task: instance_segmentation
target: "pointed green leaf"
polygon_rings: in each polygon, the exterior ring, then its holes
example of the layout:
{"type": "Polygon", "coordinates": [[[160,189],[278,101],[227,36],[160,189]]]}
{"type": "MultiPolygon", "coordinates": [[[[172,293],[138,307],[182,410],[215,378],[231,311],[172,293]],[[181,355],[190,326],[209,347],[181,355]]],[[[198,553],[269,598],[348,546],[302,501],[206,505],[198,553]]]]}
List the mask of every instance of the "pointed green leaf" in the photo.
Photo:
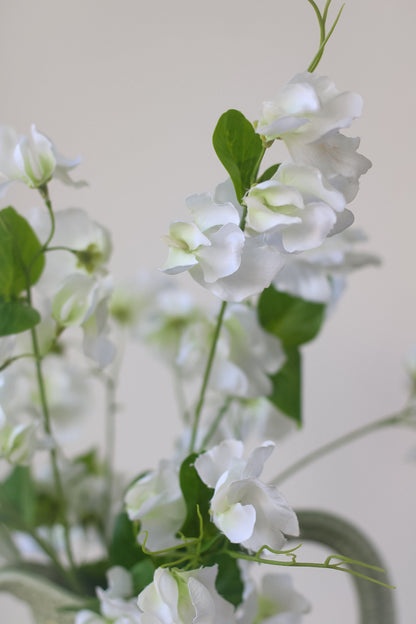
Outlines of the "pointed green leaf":
{"type": "Polygon", "coordinates": [[[209,516],[209,504],[214,492],[213,489],[207,487],[200,478],[194,466],[194,463],[199,454],[193,453],[184,460],[180,469],[180,486],[185,500],[187,511],[187,516],[180,530],[186,537],[198,537],[200,532],[199,518],[197,512],[198,505],[200,513],[204,520],[204,533],[209,535],[211,523],[207,523],[209,516]]]}
{"type": "Polygon", "coordinates": [[[255,131],[253,126],[244,116],[241,112],[231,109],[221,116],[214,131],[213,138],[213,145],[219,159],[229,174],[234,185],[239,203],[241,201],[245,193],[255,181],[256,176],[263,152],[262,142],[259,136],[255,131]]]}
{"type": "Polygon", "coordinates": [[[34,484],[31,477],[30,468],[18,465],[0,485],[0,520],[10,526],[14,525],[17,529],[21,522],[32,527],[35,519],[36,503],[36,496],[34,484]]]}
{"type": "Polygon", "coordinates": [[[265,329],[279,338],[285,346],[296,346],[308,342],[314,338],[319,331],[324,317],[325,309],[325,304],[310,302],[276,290],[272,285],[264,290],[259,299],[258,306],[258,315],[260,323],[265,329]]]}
{"type": "Polygon", "coordinates": [[[140,546],[137,541],[133,524],[125,512],[121,512],[117,517],[109,550],[110,566],[119,565],[129,569],[144,557],[143,553],[140,546]]]}
{"type": "Polygon", "coordinates": [[[280,163],[271,166],[263,172],[263,174],[258,178],[257,182],[260,183],[268,180],[272,178],[277,171],[280,165],[280,163]]]}
{"type": "Polygon", "coordinates": [[[45,262],[44,254],[40,253],[41,245],[36,235],[27,220],[16,212],[14,208],[8,207],[0,211],[0,246],[2,250],[0,254],[0,272],[5,269],[5,273],[0,280],[0,292],[5,298],[16,297],[24,290],[37,282],[43,270],[45,262]]]}
{"type": "Polygon", "coordinates": [[[134,595],[138,595],[143,589],[153,581],[155,567],[150,557],[148,557],[135,564],[130,570],[133,579],[134,591],[134,595]]]}
{"type": "Polygon", "coordinates": [[[33,308],[20,301],[7,302],[0,295],[0,336],[10,335],[20,333],[37,325],[41,319],[40,314],[33,308]]]}
{"type": "Polygon", "coordinates": [[[297,347],[289,347],[285,349],[287,359],[283,367],[274,375],[271,378],[273,385],[273,392],[268,398],[271,402],[287,416],[292,419],[300,426],[302,422],[302,403],[301,396],[302,392],[301,377],[301,355],[297,347]]]}

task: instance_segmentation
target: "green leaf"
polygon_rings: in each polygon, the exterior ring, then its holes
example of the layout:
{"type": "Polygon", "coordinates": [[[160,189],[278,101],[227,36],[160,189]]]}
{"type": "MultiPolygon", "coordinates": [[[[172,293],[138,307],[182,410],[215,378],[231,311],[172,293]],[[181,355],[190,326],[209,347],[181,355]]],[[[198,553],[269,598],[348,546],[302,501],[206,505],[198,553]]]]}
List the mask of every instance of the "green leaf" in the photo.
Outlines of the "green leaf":
{"type": "Polygon", "coordinates": [[[281,163],[270,166],[267,170],[264,171],[262,175],[258,178],[257,183],[260,183],[268,180],[272,178],[277,171],[280,165],[280,164],[281,163]]]}
{"type": "Polygon", "coordinates": [[[279,338],[285,346],[296,346],[311,341],[317,334],[321,326],[324,317],[325,309],[325,304],[310,302],[283,292],[278,292],[272,285],[264,290],[259,299],[258,306],[258,314],[260,323],[265,329],[279,338]]]}
{"type": "Polygon", "coordinates": [[[28,467],[16,466],[3,483],[0,484],[0,521],[10,526],[21,527],[22,523],[31,527],[33,526],[35,518],[36,504],[36,496],[34,484],[28,467]]]}
{"type": "Polygon", "coordinates": [[[187,516],[180,530],[186,537],[198,537],[200,533],[200,524],[197,509],[198,505],[201,516],[204,520],[204,534],[209,535],[215,527],[209,521],[209,504],[214,492],[214,490],[206,486],[200,478],[194,466],[198,454],[194,453],[186,458],[183,462],[180,469],[180,486],[185,500],[187,511],[187,516]]]}
{"type": "Polygon", "coordinates": [[[41,319],[40,314],[32,307],[20,301],[7,302],[0,295],[0,336],[10,335],[20,333],[37,325],[41,319]]]}
{"type": "Polygon", "coordinates": [[[23,290],[37,282],[43,270],[45,262],[44,254],[40,253],[42,247],[36,235],[27,220],[16,212],[14,208],[8,207],[0,211],[0,247],[2,251],[0,255],[0,274],[4,269],[5,273],[0,280],[0,294],[7,299],[18,296],[23,290]]]}
{"type": "Polygon", "coordinates": [[[133,579],[134,591],[134,595],[138,594],[148,585],[153,581],[155,567],[153,563],[149,557],[137,563],[129,570],[131,574],[133,579]]]}
{"type": "Polygon", "coordinates": [[[263,152],[262,142],[259,136],[255,131],[253,126],[244,116],[241,112],[232,109],[224,113],[219,120],[213,134],[213,145],[219,159],[229,174],[234,185],[239,203],[241,201],[245,193],[255,181],[256,176],[263,152]]]}
{"type": "Polygon", "coordinates": [[[292,419],[300,426],[302,422],[302,404],[301,395],[302,391],[301,378],[301,355],[299,349],[295,347],[287,347],[285,350],[287,359],[283,367],[274,375],[270,377],[273,384],[273,392],[268,398],[271,402],[287,416],[292,419]]]}
{"type": "Polygon", "coordinates": [[[144,555],[137,541],[133,524],[130,520],[125,512],[121,512],[117,517],[109,550],[110,566],[119,565],[128,569],[132,567],[145,556],[144,555]]]}

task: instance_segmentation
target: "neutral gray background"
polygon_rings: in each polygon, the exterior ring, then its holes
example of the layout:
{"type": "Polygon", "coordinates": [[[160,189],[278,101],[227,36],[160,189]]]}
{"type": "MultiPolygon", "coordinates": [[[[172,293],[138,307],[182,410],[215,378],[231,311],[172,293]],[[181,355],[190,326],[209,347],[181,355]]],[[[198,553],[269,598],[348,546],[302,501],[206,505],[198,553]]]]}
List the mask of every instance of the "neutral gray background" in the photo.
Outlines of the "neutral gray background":
{"type": "MultiPolygon", "coordinates": [[[[250,120],[258,117],[261,101],[273,96],[294,74],[305,69],[315,52],[318,34],[313,13],[306,0],[212,0],[208,2],[189,0],[146,2],[139,0],[73,0],[69,3],[53,0],[1,2],[0,45],[1,121],[25,133],[32,121],[53,139],[64,155],[84,157],[78,174],[90,182],[90,188],[76,192],[53,183],[51,190],[55,207],[82,206],[112,230],[115,249],[112,266],[117,277],[127,277],[141,268],[160,266],[167,252],[160,236],[167,231],[169,221],[184,216],[183,198],[189,193],[211,190],[225,177],[211,147],[211,133],[220,114],[228,108],[240,108],[250,120]]],[[[370,234],[372,250],[383,256],[383,266],[352,276],[347,293],[317,341],[305,349],[304,395],[305,429],[276,450],[269,476],[322,442],[401,407],[406,395],[403,364],[410,346],[416,341],[415,228],[414,184],[415,180],[415,3],[411,0],[350,0],[317,72],[329,74],[340,88],[359,92],[365,100],[364,114],[352,131],[362,137],[361,151],[373,160],[373,168],[363,179],[361,192],[352,206],[358,224],[370,234]]],[[[414,547],[416,463],[406,459],[416,444],[415,432],[390,430],[365,439],[325,459],[289,480],[283,490],[292,506],[330,509],[360,524],[378,544],[392,572],[402,624],[414,623],[414,547]]],[[[178,424],[167,372],[155,358],[140,350],[128,354],[119,398],[126,406],[120,416],[117,455],[119,466],[133,474],[169,455],[178,424]]],[[[348,580],[340,574],[307,570],[292,573],[297,585],[313,603],[313,612],[304,619],[308,624],[353,623],[355,608],[348,580]]],[[[24,622],[23,609],[6,597],[0,596],[2,622],[24,622]]],[[[25,189],[14,189],[6,201],[30,204],[34,196],[25,189]]]]}

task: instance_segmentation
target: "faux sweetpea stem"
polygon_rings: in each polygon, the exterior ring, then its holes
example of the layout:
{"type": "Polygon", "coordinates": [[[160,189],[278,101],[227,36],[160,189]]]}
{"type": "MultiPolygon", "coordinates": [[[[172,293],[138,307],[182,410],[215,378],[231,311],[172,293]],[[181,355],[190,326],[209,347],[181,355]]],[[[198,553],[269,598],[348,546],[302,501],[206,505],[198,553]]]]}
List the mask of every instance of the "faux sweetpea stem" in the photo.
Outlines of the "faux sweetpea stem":
{"type": "Polygon", "coordinates": [[[116,395],[116,381],[109,376],[105,378],[106,406],[105,433],[105,466],[106,488],[104,505],[105,511],[104,525],[105,529],[105,538],[108,543],[111,538],[111,512],[113,497],[113,489],[115,458],[115,443],[116,435],[115,418],[117,410],[116,395]]]}
{"type": "Polygon", "coordinates": [[[216,417],[212,423],[201,444],[201,450],[205,449],[215,433],[217,429],[223,418],[227,412],[234,397],[227,397],[224,403],[219,410],[216,417]]]}
{"type": "Polygon", "coordinates": [[[307,71],[312,73],[318,65],[323,54],[325,47],[335,28],[339,20],[345,4],[342,5],[336,17],[332,26],[326,35],[326,23],[328,12],[328,10],[332,0],[327,0],[322,15],[314,0],[306,0],[310,3],[314,10],[318,20],[320,31],[320,42],[318,50],[315,56],[309,66],[307,71]]]}
{"type": "MultiPolygon", "coordinates": [[[[382,568],[365,563],[335,554],[328,556],[326,560],[322,563],[314,562],[298,562],[295,557],[291,555],[291,561],[279,561],[272,559],[262,558],[259,554],[251,555],[226,549],[221,552],[235,559],[240,559],[270,565],[289,567],[316,568],[336,570],[347,573],[359,578],[367,580],[386,588],[394,589],[394,587],[388,584],[364,574],[360,573],[355,570],[349,568],[341,567],[343,565],[351,565],[360,566],[378,572],[384,572],[382,568]],[[335,563],[330,563],[335,559],[339,561],[335,563]]],[[[271,550],[271,552],[276,552],[271,550]]]]}
{"type": "MultiPolygon", "coordinates": [[[[220,309],[206,366],[200,393],[195,413],[190,445],[189,452],[193,452],[195,448],[196,439],[201,413],[205,398],[206,391],[212,367],[213,361],[220,332],[227,304],[227,302],[223,301],[220,309]]],[[[261,163],[267,148],[263,146],[260,153],[252,173],[251,182],[251,186],[255,183],[261,163]]],[[[247,213],[247,207],[242,203],[243,210],[239,226],[244,233],[246,223],[247,213]]],[[[210,440],[226,410],[214,421],[208,433],[210,440]]],[[[239,201],[243,201],[242,197],[239,201]]]]}
{"type": "Polygon", "coordinates": [[[217,321],[205,370],[198,401],[195,411],[189,452],[192,453],[195,448],[196,438],[201,414],[204,403],[206,390],[208,385],[217,344],[227,305],[227,301],[223,301],[220,310],[217,321]]]}
{"type": "MultiPolygon", "coordinates": [[[[68,574],[71,579],[72,587],[79,591],[80,587],[76,576],[75,565],[70,542],[70,529],[67,517],[67,504],[63,488],[61,476],[58,466],[56,446],[53,435],[44,379],[42,369],[42,357],[39,345],[37,331],[34,326],[30,330],[33,352],[35,363],[36,375],[42,409],[44,430],[46,434],[52,441],[52,446],[50,450],[50,456],[55,487],[56,495],[59,503],[60,519],[63,527],[64,535],[65,550],[68,558],[69,568],[68,574]]],[[[51,220],[51,229],[48,238],[39,252],[39,254],[44,252],[53,236],[55,229],[55,221],[52,206],[47,187],[46,185],[38,189],[44,199],[49,212],[51,220]]],[[[31,305],[32,300],[30,274],[31,267],[26,266],[26,291],[28,304],[31,305]]],[[[31,266],[33,265],[34,259],[32,259],[31,266]]]]}
{"type": "MultiPolygon", "coordinates": [[[[70,541],[70,529],[66,514],[67,508],[67,504],[63,489],[62,481],[58,467],[56,446],[53,441],[53,445],[50,451],[50,455],[56,494],[59,502],[60,518],[63,527],[65,548],[69,565],[69,575],[71,579],[71,586],[79,592],[80,588],[77,580],[74,561],[70,541]]],[[[41,403],[45,433],[53,440],[50,417],[41,363],[42,359],[40,352],[36,329],[32,327],[31,332],[32,343],[35,360],[36,373],[41,403]]],[[[30,290],[27,297],[30,303],[30,290]]]]}
{"type": "Polygon", "coordinates": [[[383,428],[400,424],[405,424],[409,417],[414,414],[414,409],[409,407],[397,413],[383,418],[358,428],[348,433],[343,435],[328,443],[316,449],[291,465],[271,481],[271,485],[279,485],[297,472],[310,464],[335,450],[360,438],[383,428]]]}

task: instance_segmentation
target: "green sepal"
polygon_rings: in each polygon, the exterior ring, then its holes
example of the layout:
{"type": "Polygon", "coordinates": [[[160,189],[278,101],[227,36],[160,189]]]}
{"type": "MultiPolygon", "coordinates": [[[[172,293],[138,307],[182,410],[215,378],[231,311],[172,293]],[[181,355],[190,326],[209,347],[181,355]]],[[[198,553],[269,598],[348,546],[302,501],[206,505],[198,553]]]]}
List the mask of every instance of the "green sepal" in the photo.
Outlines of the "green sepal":
{"type": "Polygon", "coordinates": [[[262,327],[279,338],[285,346],[297,346],[310,341],[318,334],[324,318],[325,310],[325,304],[312,302],[278,291],[272,285],[264,290],[259,299],[258,306],[258,317],[262,327]]]}
{"type": "Polygon", "coordinates": [[[275,374],[270,376],[273,386],[272,394],[266,398],[270,401],[287,416],[296,422],[299,427],[302,423],[302,359],[300,351],[297,347],[286,347],[285,351],[287,359],[282,368],[275,374]]]}
{"type": "Polygon", "coordinates": [[[110,566],[118,565],[128,569],[132,568],[138,561],[142,560],[145,556],[137,540],[133,524],[126,512],[120,512],[117,516],[109,549],[109,556],[110,566]]]}
{"type": "Polygon", "coordinates": [[[258,178],[257,183],[261,183],[262,182],[267,181],[272,178],[277,171],[280,165],[280,163],[271,166],[263,172],[263,174],[258,178]]]}
{"type": "Polygon", "coordinates": [[[206,486],[200,478],[195,468],[194,463],[199,454],[192,452],[182,463],[180,470],[180,486],[186,504],[187,514],[184,522],[179,532],[188,537],[198,537],[200,534],[200,521],[197,510],[198,508],[204,522],[204,537],[217,532],[216,526],[209,522],[209,513],[210,501],[213,496],[214,490],[206,486]]]}
{"type": "Polygon", "coordinates": [[[233,183],[239,204],[246,192],[254,183],[263,152],[263,148],[261,138],[255,131],[253,126],[240,111],[232,109],[226,112],[220,117],[213,134],[213,145],[219,159],[229,174],[233,183]]]}
{"type": "Polygon", "coordinates": [[[22,301],[6,301],[0,294],[0,337],[10,335],[17,334],[32,328],[36,326],[40,322],[41,318],[39,312],[22,301]]]}
{"type": "Polygon", "coordinates": [[[14,208],[10,206],[0,210],[0,293],[7,300],[18,297],[20,293],[36,283],[41,275],[45,264],[44,254],[40,252],[42,247],[35,233],[25,218],[18,214],[14,208]]]}

